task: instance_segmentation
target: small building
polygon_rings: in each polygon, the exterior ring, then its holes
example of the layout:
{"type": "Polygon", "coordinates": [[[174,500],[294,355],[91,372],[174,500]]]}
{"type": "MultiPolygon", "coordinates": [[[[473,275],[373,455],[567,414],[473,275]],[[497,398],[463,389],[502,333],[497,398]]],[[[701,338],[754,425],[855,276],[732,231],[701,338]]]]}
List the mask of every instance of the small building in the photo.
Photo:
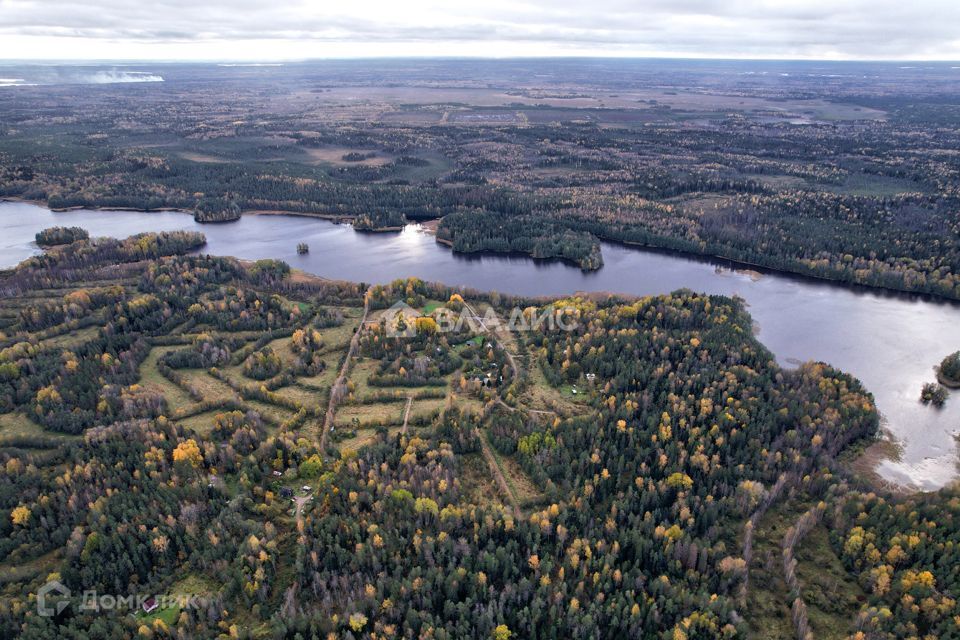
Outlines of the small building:
{"type": "Polygon", "coordinates": [[[141,606],[144,612],[148,614],[151,613],[157,609],[159,605],[158,604],[155,597],[151,597],[142,602],[141,606]]]}
{"type": "Polygon", "coordinates": [[[276,477],[282,477],[282,473],[280,471],[276,470],[275,469],[272,473],[273,476],[276,477]]]}
{"type": "Polygon", "coordinates": [[[596,374],[594,373],[587,373],[586,376],[587,381],[592,382],[596,381],[596,374]]]}
{"type": "Polygon", "coordinates": [[[293,490],[288,487],[281,487],[280,492],[280,496],[283,498],[292,498],[293,494],[293,490]]]}
{"type": "Polygon", "coordinates": [[[305,492],[309,492],[313,489],[309,485],[305,485],[301,487],[301,490],[305,492]]]}

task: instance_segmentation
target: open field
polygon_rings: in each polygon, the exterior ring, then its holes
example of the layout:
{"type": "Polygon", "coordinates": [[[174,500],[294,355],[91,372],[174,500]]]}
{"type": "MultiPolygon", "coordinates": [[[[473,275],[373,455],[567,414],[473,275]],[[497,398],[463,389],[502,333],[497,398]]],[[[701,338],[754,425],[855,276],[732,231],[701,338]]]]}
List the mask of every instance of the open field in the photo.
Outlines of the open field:
{"type": "Polygon", "coordinates": [[[0,446],[4,446],[4,443],[21,439],[37,438],[68,441],[78,437],[46,430],[21,412],[0,414],[0,446]]]}
{"type": "Polygon", "coordinates": [[[161,375],[157,369],[157,360],[169,351],[176,351],[178,347],[166,346],[157,346],[152,348],[146,359],[140,365],[140,382],[149,388],[157,390],[167,399],[168,405],[172,408],[180,407],[192,403],[192,399],[184,390],[161,375]]]}

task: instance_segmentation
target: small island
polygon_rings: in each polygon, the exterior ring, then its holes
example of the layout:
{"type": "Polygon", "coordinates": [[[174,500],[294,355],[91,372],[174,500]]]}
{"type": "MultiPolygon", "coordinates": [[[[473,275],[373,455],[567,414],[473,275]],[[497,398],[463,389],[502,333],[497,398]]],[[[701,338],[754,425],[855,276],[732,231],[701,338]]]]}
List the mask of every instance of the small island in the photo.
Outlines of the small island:
{"type": "Polygon", "coordinates": [[[953,389],[960,389],[960,351],[957,351],[943,359],[937,370],[938,381],[944,386],[953,389]]]}
{"type": "Polygon", "coordinates": [[[306,242],[302,242],[297,244],[297,255],[303,255],[309,253],[309,246],[306,242]]]}
{"type": "Polygon", "coordinates": [[[35,235],[35,239],[37,244],[42,247],[50,247],[71,244],[79,240],[84,240],[89,239],[89,234],[85,229],[78,227],[70,227],[57,226],[44,229],[35,235]]]}
{"type": "Polygon", "coordinates": [[[925,383],[922,389],[920,399],[923,404],[931,404],[935,407],[939,408],[944,406],[948,396],[947,390],[943,385],[936,383],[925,383]]]}

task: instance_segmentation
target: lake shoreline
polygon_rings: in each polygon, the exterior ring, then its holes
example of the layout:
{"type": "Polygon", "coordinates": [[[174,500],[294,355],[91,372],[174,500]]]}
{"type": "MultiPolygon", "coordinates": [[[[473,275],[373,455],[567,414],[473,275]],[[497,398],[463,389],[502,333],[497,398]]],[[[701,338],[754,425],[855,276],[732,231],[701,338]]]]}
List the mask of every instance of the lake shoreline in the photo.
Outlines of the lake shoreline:
{"type": "MultiPolygon", "coordinates": [[[[762,275],[771,274],[810,282],[842,287],[859,292],[882,292],[888,295],[932,302],[960,305],[960,300],[934,293],[858,283],[825,276],[818,276],[796,271],[785,270],[715,254],[662,247],[640,242],[600,237],[601,242],[666,255],[679,256],[738,271],[754,271],[762,275]]],[[[86,210],[114,212],[152,213],[157,212],[193,214],[187,210],[168,207],[149,209],[126,207],[77,206],[65,208],[52,208],[43,201],[9,196],[0,198],[0,202],[16,202],[36,205],[57,213],[86,210]]],[[[241,215],[289,216],[320,219],[339,224],[350,224],[355,217],[344,214],[332,214],[268,209],[264,210],[242,210],[241,215]]],[[[524,256],[532,260],[555,260],[577,268],[583,268],[577,263],[561,258],[537,258],[522,252],[499,252],[486,250],[471,252],[454,251],[458,254],[466,256],[475,255],[489,255],[524,256]]],[[[437,242],[452,248],[452,242],[436,237],[436,224],[441,218],[437,218],[423,222],[409,222],[421,225],[425,232],[435,236],[437,242]]],[[[357,229],[358,232],[382,233],[403,231],[403,226],[372,229],[357,229]]],[[[211,224],[214,222],[203,222],[200,224],[211,224]]],[[[600,271],[602,266],[598,269],[585,271],[600,271]]]]}
{"type": "Polygon", "coordinates": [[[944,343],[960,343],[960,307],[950,301],[868,287],[857,287],[794,274],[745,269],[712,257],[604,242],[605,266],[589,274],[558,260],[537,260],[523,253],[513,256],[490,252],[462,254],[452,251],[429,232],[437,223],[413,224],[396,233],[362,233],[322,215],[299,216],[289,212],[245,216],[230,224],[201,224],[181,212],[128,212],[126,216],[95,209],[60,215],[34,203],[4,203],[2,256],[16,263],[38,252],[33,236],[43,227],[81,225],[94,236],[128,236],[150,231],[190,230],[205,233],[208,243],[201,252],[250,260],[272,258],[286,261],[293,269],[333,280],[381,284],[406,276],[482,291],[496,291],[518,299],[607,295],[596,292],[621,292],[623,297],[642,297],[688,290],[743,299],[760,332],[760,341],[785,368],[804,361],[823,361],[858,378],[874,395],[879,409],[890,421],[890,432],[905,449],[901,461],[883,462],[877,472],[886,480],[932,488],[956,476],[956,426],[960,420],[960,404],[951,403],[941,412],[926,411],[916,402],[915,387],[930,378],[930,363],[943,358],[944,343]],[[307,241],[312,252],[298,256],[296,245],[307,241]],[[296,217],[321,218],[326,224],[307,224],[296,217]]]}

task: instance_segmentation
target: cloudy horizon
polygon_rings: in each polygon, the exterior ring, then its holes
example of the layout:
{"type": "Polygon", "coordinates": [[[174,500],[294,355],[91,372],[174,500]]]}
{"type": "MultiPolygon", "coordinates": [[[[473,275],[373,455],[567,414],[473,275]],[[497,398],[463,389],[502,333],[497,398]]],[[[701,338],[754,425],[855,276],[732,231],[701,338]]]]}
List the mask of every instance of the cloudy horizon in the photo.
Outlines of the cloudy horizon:
{"type": "Polygon", "coordinates": [[[330,58],[409,56],[475,57],[581,56],[808,59],[833,60],[960,60],[960,3],[932,0],[904,3],[891,0],[810,0],[806,1],[734,0],[724,3],[705,0],[599,0],[588,5],[570,0],[519,3],[500,0],[459,6],[432,0],[413,0],[403,3],[363,0],[339,6],[318,6],[305,0],[274,4],[259,0],[217,0],[201,3],[183,0],[159,0],[147,6],[119,0],[92,0],[82,5],[72,0],[0,0],[0,60],[244,60],[273,61],[330,58]]]}

